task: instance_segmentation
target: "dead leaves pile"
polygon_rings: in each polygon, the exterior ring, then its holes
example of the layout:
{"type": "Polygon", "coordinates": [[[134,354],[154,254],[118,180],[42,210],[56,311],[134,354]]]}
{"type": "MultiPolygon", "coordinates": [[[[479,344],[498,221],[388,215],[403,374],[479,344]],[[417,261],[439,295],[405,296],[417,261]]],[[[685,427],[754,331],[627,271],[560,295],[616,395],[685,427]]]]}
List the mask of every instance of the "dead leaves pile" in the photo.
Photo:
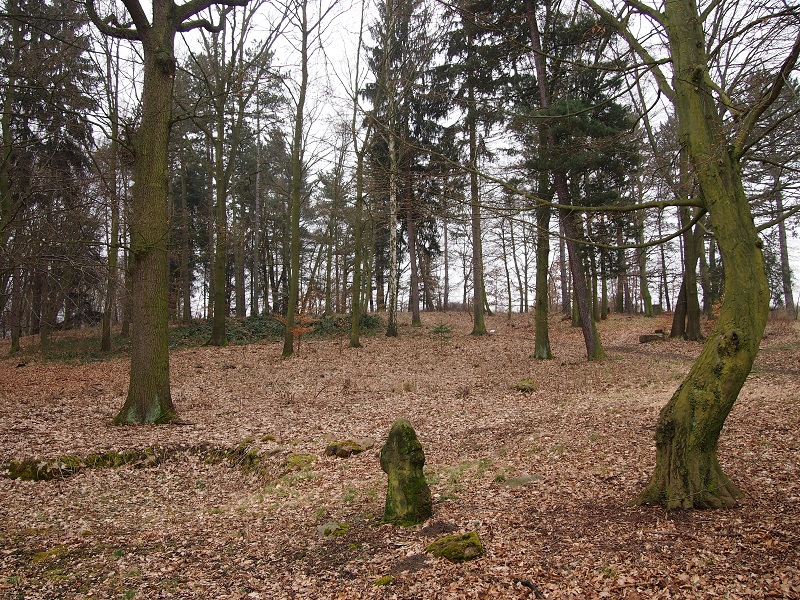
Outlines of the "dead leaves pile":
{"type": "Polygon", "coordinates": [[[722,467],[746,493],[737,509],[725,511],[665,513],[661,508],[626,506],[646,482],[654,460],[653,431],[660,407],[668,400],[701,346],[677,340],[639,346],[638,335],[669,324],[635,318],[614,318],[599,325],[609,358],[601,363],[585,362],[580,332],[554,319],[551,332],[555,361],[533,361],[533,317],[492,317],[490,337],[473,338],[468,315],[428,314],[423,329],[403,325],[400,338],[366,338],[363,349],[349,349],[344,339],[304,342],[299,357],[281,361],[279,344],[189,349],[171,355],[172,393],[184,425],[115,428],[110,421],[123,402],[128,369],[125,360],[72,367],[33,360],[20,369],[12,359],[0,361],[0,462],[156,447],[170,449],[169,459],[147,468],[84,469],[72,477],[37,483],[0,478],[0,598],[800,598],[800,329],[797,323],[771,322],[755,367],[723,432],[720,448],[722,467]],[[434,517],[423,527],[403,529],[380,523],[386,484],[376,456],[393,420],[410,418],[427,453],[426,471],[434,497],[434,517]],[[487,555],[459,565],[425,554],[426,545],[444,533],[479,531],[487,555]],[[244,440],[266,466],[250,473],[226,461],[215,463],[183,448],[239,446],[244,440]],[[377,447],[347,459],[323,455],[330,440],[358,437],[378,439],[377,447]],[[343,524],[334,535],[321,535],[326,523],[343,524]],[[536,385],[524,394],[515,388],[524,379],[536,385]],[[446,336],[432,331],[442,321],[451,328],[446,336]]]}

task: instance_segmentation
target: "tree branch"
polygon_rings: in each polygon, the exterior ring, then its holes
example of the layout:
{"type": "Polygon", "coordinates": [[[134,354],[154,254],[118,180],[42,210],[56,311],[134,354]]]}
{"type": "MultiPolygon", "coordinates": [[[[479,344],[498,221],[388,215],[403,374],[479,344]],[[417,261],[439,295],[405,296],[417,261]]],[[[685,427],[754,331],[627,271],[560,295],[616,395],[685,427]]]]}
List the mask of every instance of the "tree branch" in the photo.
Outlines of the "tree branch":
{"type": "Polygon", "coordinates": [[[136,41],[141,40],[138,30],[132,27],[124,27],[120,25],[114,15],[110,15],[103,19],[98,13],[95,4],[95,0],[86,0],[85,5],[89,18],[96,28],[103,34],[115,38],[136,41]]]}
{"type": "MultiPolygon", "coordinates": [[[[675,92],[668,82],[666,77],[658,66],[660,63],[653,58],[652,56],[642,45],[625,24],[615,17],[608,11],[600,6],[595,0],[583,0],[587,5],[620,33],[630,46],[633,51],[640,56],[643,61],[649,65],[660,89],[668,99],[674,100],[675,96],[675,92]]],[[[656,13],[659,16],[653,16],[654,20],[663,25],[664,15],[656,13]]]]}
{"type": "Polygon", "coordinates": [[[218,33],[222,30],[223,26],[222,22],[216,25],[212,24],[208,19],[197,19],[195,20],[181,22],[177,27],[177,32],[187,32],[193,29],[201,28],[211,33],[218,33]]]}
{"type": "MultiPolygon", "coordinates": [[[[209,8],[214,5],[219,5],[229,7],[242,7],[247,5],[250,0],[190,0],[189,2],[175,7],[174,12],[175,18],[180,31],[187,31],[187,29],[183,29],[181,24],[187,21],[192,17],[209,8]]],[[[192,21],[199,24],[196,26],[202,26],[202,22],[207,20],[192,21]]]]}
{"type": "Polygon", "coordinates": [[[123,4],[126,8],[133,21],[135,27],[140,37],[138,39],[144,41],[144,38],[149,35],[151,25],[139,1],[140,0],[122,0],[123,4]]]}
{"type": "Polygon", "coordinates": [[[800,55],[800,32],[798,32],[792,49],[787,57],[769,89],[745,115],[744,121],[733,146],[732,154],[736,159],[740,159],[746,148],[747,139],[761,116],[779,96],[782,89],[789,77],[800,55]]]}

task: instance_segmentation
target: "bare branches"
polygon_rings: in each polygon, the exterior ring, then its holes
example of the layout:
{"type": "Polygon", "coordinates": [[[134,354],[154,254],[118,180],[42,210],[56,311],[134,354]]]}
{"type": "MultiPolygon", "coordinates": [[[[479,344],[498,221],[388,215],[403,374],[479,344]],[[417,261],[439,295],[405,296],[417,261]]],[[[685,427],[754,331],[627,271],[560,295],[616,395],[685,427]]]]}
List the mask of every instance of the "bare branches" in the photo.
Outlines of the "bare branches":
{"type": "MultiPolygon", "coordinates": [[[[594,0],[584,0],[594,11],[611,25],[624,38],[631,48],[648,66],[656,80],[661,92],[671,100],[675,98],[675,92],[660,67],[663,62],[656,60],[633,33],[626,23],[627,19],[618,19],[594,0]]],[[[664,16],[651,9],[643,13],[652,18],[659,24],[663,24],[664,16]]]]}
{"type": "Polygon", "coordinates": [[[759,100],[748,112],[745,117],[744,122],[735,140],[733,151],[735,157],[740,158],[747,148],[746,141],[759,119],[768,108],[777,100],[784,85],[795,65],[800,55],[800,32],[798,32],[795,42],[790,53],[787,57],[768,90],[766,90],[759,100]]]}

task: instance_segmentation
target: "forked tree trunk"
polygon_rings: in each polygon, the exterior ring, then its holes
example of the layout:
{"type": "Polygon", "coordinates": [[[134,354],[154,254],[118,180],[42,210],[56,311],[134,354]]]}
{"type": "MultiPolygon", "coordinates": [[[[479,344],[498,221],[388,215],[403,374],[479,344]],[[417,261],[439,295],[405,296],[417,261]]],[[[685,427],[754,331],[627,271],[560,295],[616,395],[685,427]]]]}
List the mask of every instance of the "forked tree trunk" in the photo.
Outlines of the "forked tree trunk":
{"type": "Polygon", "coordinates": [[[724,301],[716,324],[687,377],[661,412],[656,433],[656,466],[649,485],[638,497],[638,502],[663,504],[668,508],[696,508],[732,506],[740,493],[723,472],[717,457],[718,438],[724,423],[754,362],[768,317],[769,294],[761,247],[741,178],[738,156],[731,154],[720,117],[713,103],[713,93],[709,87],[704,37],[696,6],[692,0],[674,0],[666,4],[666,17],[674,69],[675,105],[679,123],[680,141],[688,147],[689,155],[707,209],[712,216],[726,274],[724,301]]]}
{"type": "MultiPolygon", "coordinates": [[[[587,280],[577,240],[582,235],[575,223],[575,212],[562,209],[560,213],[564,229],[569,256],[570,268],[572,276],[575,308],[578,314],[586,348],[588,360],[602,360],[606,356],[593,318],[587,280]]],[[[557,173],[555,178],[557,191],[559,187],[559,179],[564,176],[557,173]]],[[[563,196],[559,192],[559,199],[564,203],[563,196]]]]}

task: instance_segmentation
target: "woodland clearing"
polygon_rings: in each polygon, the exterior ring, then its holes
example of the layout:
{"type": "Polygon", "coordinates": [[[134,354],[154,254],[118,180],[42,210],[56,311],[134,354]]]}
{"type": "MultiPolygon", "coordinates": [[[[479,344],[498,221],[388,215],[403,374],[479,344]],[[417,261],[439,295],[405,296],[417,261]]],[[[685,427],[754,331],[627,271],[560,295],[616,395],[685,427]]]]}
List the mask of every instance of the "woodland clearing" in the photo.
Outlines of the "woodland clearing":
{"type": "Polygon", "coordinates": [[[0,598],[8,598],[762,598],[800,598],[800,321],[770,320],[758,358],[721,436],[719,454],[724,469],[745,494],[733,510],[668,512],[659,507],[632,507],[627,504],[646,483],[655,460],[653,436],[657,417],[700,350],[700,344],[673,340],[639,345],[637,336],[670,325],[667,314],[655,319],[614,316],[598,325],[608,359],[587,363],[580,331],[554,317],[550,331],[555,360],[533,360],[533,315],[496,315],[487,320],[491,335],[473,338],[467,313],[425,313],[419,329],[402,316],[399,338],[364,337],[362,349],[349,349],[346,336],[305,340],[295,357],[282,361],[280,340],[224,348],[194,347],[171,352],[172,394],[182,422],[174,425],[118,427],[111,422],[124,400],[129,365],[126,357],[78,365],[46,361],[34,354],[0,360],[0,462],[150,449],[150,455],[118,468],[84,468],[67,477],[35,482],[0,477],[0,598]],[[376,457],[393,421],[402,416],[412,421],[426,454],[426,472],[434,499],[434,515],[423,527],[401,528],[381,523],[386,482],[376,457]],[[425,553],[425,547],[444,533],[479,532],[486,556],[457,565],[425,553]],[[323,454],[330,440],[373,438],[375,447],[346,459],[323,454]],[[514,388],[522,379],[534,382],[526,394],[514,388]],[[330,522],[342,524],[333,536],[322,534],[330,522]]]}

